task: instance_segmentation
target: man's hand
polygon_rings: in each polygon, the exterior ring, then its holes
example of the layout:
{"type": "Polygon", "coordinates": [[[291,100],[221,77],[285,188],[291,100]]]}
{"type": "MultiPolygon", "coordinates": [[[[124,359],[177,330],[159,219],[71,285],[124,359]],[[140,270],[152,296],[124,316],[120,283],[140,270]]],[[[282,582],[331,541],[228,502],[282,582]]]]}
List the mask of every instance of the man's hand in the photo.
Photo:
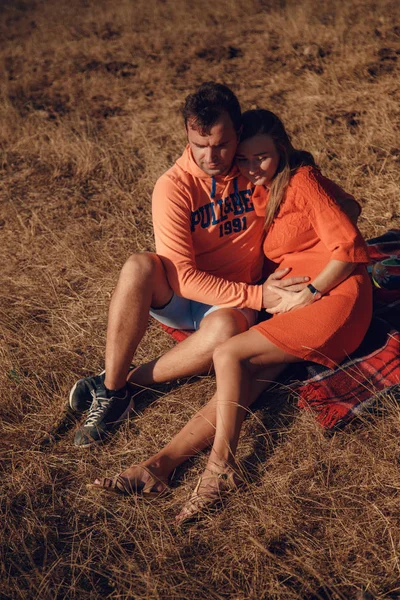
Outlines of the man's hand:
{"type": "Polygon", "coordinates": [[[285,269],[280,269],[271,274],[263,285],[263,299],[262,308],[269,309],[278,305],[282,299],[281,297],[274,288],[278,288],[285,289],[292,292],[300,292],[306,287],[307,283],[310,279],[309,277],[291,277],[284,279],[283,278],[289,271],[288,267],[285,269]]]}

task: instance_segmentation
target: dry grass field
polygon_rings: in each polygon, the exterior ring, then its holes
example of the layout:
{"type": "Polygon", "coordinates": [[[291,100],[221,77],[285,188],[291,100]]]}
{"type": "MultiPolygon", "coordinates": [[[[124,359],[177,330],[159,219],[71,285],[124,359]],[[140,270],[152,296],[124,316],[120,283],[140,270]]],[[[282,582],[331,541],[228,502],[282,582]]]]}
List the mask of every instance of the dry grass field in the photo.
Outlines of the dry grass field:
{"type": "MultiPolygon", "coordinates": [[[[400,599],[400,408],[391,397],[382,400],[378,411],[340,433],[326,435],[310,414],[297,411],[294,401],[274,404],[272,394],[245,421],[238,454],[250,484],[213,517],[179,530],[173,520],[204,464],[205,454],[193,460],[174,475],[172,496],[154,501],[93,496],[84,487],[99,474],[112,474],[152,453],[168,440],[214,390],[213,376],[174,386],[151,402],[146,394],[138,402],[138,416],[122,427],[110,444],[89,451],[73,448],[73,427],[43,444],[43,438],[61,414],[72,382],[102,369],[107,307],[122,264],[131,252],[154,249],[149,204],[154,182],[180,154],[186,142],[179,110],[185,97],[203,80],[223,81],[236,92],[244,108],[267,107],[281,115],[297,145],[313,152],[323,171],[360,199],[364,210],[359,226],[366,238],[400,226],[399,177],[400,155],[400,3],[396,0],[202,0],[0,0],[1,80],[0,119],[1,279],[0,420],[1,474],[0,599],[9,599],[272,600],[400,599]]],[[[135,358],[136,363],[158,356],[174,342],[152,322],[135,358]]]]}

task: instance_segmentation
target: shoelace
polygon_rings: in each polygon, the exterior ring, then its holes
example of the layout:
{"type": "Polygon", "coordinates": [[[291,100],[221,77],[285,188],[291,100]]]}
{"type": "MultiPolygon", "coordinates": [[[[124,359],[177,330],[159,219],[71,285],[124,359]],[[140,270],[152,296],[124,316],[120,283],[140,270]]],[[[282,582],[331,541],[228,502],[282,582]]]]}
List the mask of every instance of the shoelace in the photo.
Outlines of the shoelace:
{"type": "Polygon", "coordinates": [[[111,399],[94,397],[94,399],[89,412],[88,416],[84,424],[84,427],[90,427],[96,425],[98,420],[104,413],[109,407],[111,403],[111,399]]]}

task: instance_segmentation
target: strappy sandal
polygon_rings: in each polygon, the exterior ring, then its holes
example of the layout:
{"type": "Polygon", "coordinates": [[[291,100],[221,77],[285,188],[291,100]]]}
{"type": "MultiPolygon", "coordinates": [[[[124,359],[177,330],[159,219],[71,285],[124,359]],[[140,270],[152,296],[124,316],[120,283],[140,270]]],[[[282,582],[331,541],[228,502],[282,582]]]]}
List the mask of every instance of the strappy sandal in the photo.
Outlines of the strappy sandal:
{"type": "Polygon", "coordinates": [[[242,481],[234,470],[230,469],[229,471],[220,473],[213,472],[208,475],[202,475],[199,479],[193,493],[183,506],[181,512],[176,518],[177,524],[181,525],[201,516],[207,509],[212,508],[221,503],[226,496],[235,491],[242,485],[242,481]],[[217,478],[217,486],[214,488],[204,489],[199,493],[200,486],[204,481],[217,478]]]}
{"type": "Polygon", "coordinates": [[[145,466],[140,466],[141,469],[147,473],[150,477],[143,487],[139,487],[121,475],[116,475],[115,477],[111,478],[106,477],[99,479],[99,483],[95,483],[87,484],[87,489],[94,491],[106,492],[106,493],[129,496],[129,495],[142,496],[148,498],[155,498],[167,493],[170,489],[167,483],[157,477],[145,466]],[[163,487],[159,490],[153,490],[154,486],[161,483],[163,487]]]}

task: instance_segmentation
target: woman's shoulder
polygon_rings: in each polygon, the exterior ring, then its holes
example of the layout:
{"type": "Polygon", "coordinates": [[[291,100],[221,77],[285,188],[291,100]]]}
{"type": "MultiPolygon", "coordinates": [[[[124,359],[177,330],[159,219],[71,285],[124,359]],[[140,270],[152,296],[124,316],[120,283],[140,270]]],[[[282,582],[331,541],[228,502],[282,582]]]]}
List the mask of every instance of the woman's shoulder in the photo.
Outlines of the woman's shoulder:
{"type": "Polygon", "coordinates": [[[291,177],[290,182],[290,186],[294,187],[311,185],[327,179],[322,174],[319,168],[315,166],[309,165],[305,166],[299,167],[291,177]]]}
{"type": "Polygon", "coordinates": [[[332,180],[322,174],[321,170],[317,167],[313,166],[307,166],[303,167],[300,167],[292,177],[290,181],[290,184],[297,197],[302,197],[306,199],[310,199],[316,196],[321,199],[326,199],[337,200],[341,198],[353,198],[353,196],[347,192],[332,180]]]}
{"type": "Polygon", "coordinates": [[[290,204],[295,204],[299,208],[303,208],[317,195],[319,195],[320,185],[321,185],[320,178],[321,174],[318,168],[314,166],[304,166],[298,168],[295,173],[291,176],[286,197],[290,204]]]}

